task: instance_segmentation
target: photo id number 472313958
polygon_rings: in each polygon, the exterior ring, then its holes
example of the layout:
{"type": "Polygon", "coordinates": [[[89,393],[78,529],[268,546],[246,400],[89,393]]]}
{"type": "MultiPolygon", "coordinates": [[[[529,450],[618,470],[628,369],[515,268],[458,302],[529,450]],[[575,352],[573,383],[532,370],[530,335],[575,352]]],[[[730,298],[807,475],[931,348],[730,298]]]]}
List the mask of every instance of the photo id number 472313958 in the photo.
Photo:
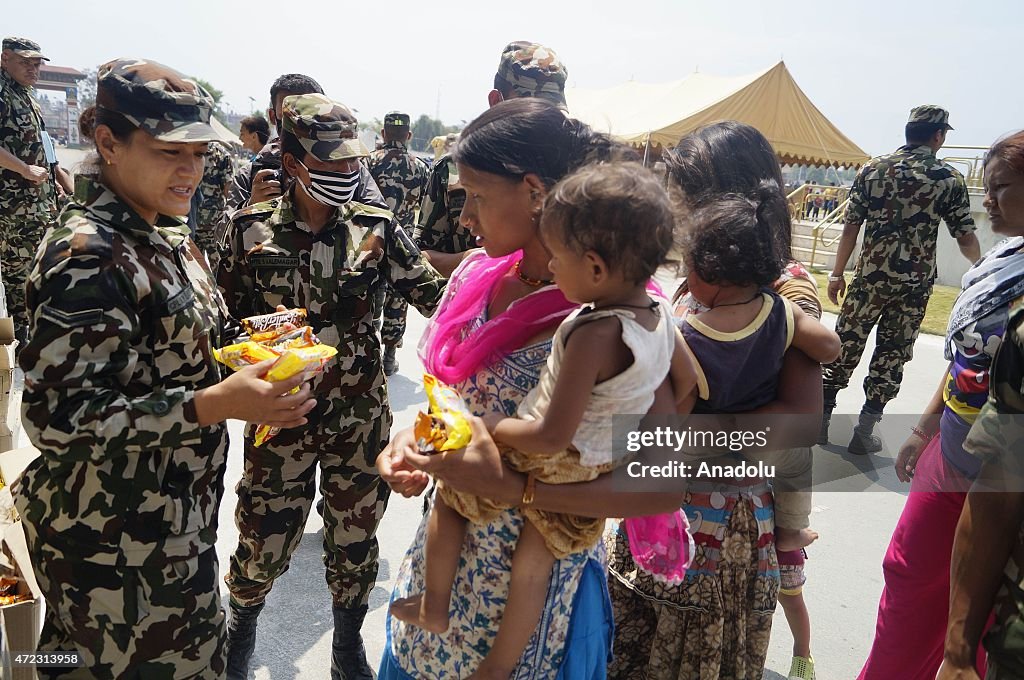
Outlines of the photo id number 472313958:
{"type": "Polygon", "coordinates": [[[39,668],[54,667],[81,667],[83,663],[80,653],[75,651],[67,652],[45,652],[41,653],[31,652],[11,652],[11,667],[35,667],[39,668]]]}

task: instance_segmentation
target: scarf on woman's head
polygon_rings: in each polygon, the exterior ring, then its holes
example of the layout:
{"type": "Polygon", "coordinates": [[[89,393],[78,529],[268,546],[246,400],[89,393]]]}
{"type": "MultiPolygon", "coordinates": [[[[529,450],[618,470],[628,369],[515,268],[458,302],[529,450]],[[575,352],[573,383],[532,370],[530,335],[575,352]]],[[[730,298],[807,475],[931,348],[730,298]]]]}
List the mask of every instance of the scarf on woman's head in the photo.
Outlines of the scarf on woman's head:
{"type": "Polygon", "coordinates": [[[962,291],[954,303],[947,329],[945,340],[945,358],[952,361],[955,351],[952,339],[959,332],[998,308],[1008,306],[1010,301],[1024,294],[1024,237],[1017,236],[1004,240],[987,252],[962,278],[962,291]]]}

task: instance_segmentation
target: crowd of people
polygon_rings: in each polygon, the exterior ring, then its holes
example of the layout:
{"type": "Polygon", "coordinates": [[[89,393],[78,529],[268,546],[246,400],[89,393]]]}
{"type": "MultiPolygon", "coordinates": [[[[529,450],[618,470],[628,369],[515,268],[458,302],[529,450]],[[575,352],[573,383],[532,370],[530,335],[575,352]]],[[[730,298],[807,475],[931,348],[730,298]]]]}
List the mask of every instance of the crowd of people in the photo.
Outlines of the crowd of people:
{"type": "MultiPolygon", "coordinates": [[[[306,74],[285,74],[271,85],[268,118],[244,119],[241,138],[253,159],[238,169],[223,160],[211,96],[195,81],[153,60],[117,59],[98,68],[95,107],[82,115],[82,132],[97,152],[73,180],[46,165],[37,137],[43,122],[30,95],[44,53],[31,39],[3,40],[0,134],[2,273],[22,344],[23,426],[40,454],[12,489],[46,607],[39,652],[78,651],[83,668],[38,667],[40,677],[247,678],[267,595],[290,564],[314,501],[319,469],[325,574],[333,612],[331,679],[424,678],[569,678],[761,679],[776,605],[782,604],[794,640],[791,680],[815,678],[810,618],[803,599],[805,550],[818,536],[809,523],[812,444],[826,441],[838,391],[846,387],[873,326],[878,340],[849,454],[881,451],[874,427],[898,391],[934,281],[937,231],[942,219],[972,265],[951,316],[945,344],[949,367],[896,459],[896,475],[912,489],[886,555],[875,639],[861,679],[1024,677],[1024,470],[1024,325],[1024,132],[998,139],[985,158],[985,207],[1002,242],[981,255],[963,177],[935,157],[950,130],[948,112],[931,104],[912,109],[904,147],[865,164],[853,183],[828,297],[843,306],[834,331],[823,324],[815,279],[791,254],[791,215],[776,154],[760,131],[734,120],[705,125],[664,153],[664,177],[644,168],[634,150],[572,118],[563,94],[568,71],[551,48],[515,41],[503,49],[485,110],[431,167],[409,154],[410,116],[397,110],[384,117],[381,149],[371,152],[358,140],[356,115],[306,74]],[[814,432],[794,432],[781,451],[696,454],[686,460],[771,460],[776,476],[694,479],[667,490],[627,491],[614,478],[626,461],[613,443],[613,414],[811,416],[814,432]],[[393,432],[386,377],[396,371],[408,304],[430,319],[417,348],[426,370],[462,395],[473,437],[461,452],[428,455],[411,429],[393,432]],[[242,337],[241,319],[300,306],[320,341],[339,350],[322,373],[267,383],[268,360],[224,377],[213,351],[242,337]],[[377,529],[391,493],[425,497],[425,513],[394,581],[383,659],[367,659],[361,633],[378,567],[377,529]],[[228,613],[221,608],[215,545],[228,448],[227,419],[247,420],[235,517],[239,538],[227,568],[228,613]],[[653,274],[677,257],[686,278],[667,296],[653,274]],[[282,429],[266,444],[256,438],[257,422],[282,429]],[[863,234],[853,281],[844,270],[863,234]]],[[[643,462],[662,453],[649,446],[635,454],[643,462]]]]}

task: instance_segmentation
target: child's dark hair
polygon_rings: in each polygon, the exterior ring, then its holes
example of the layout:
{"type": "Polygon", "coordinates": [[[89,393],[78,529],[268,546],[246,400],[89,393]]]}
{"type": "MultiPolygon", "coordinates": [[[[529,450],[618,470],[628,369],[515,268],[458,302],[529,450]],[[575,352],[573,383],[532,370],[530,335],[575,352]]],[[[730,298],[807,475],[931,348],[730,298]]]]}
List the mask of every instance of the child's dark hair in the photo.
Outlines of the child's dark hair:
{"type": "Polygon", "coordinates": [[[719,195],[694,208],[687,220],[688,224],[683,240],[683,250],[687,267],[707,283],[746,286],[753,284],[764,286],[770,285],[780,276],[786,259],[773,235],[772,225],[778,223],[781,214],[789,212],[785,197],[777,183],[767,180],[760,183],[752,195],[730,194],[719,195]]]}
{"type": "Polygon", "coordinates": [[[615,271],[631,282],[644,282],[652,276],[659,266],[668,263],[668,256],[674,244],[674,218],[671,202],[659,179],[637,162],[588,164],[558,182],[547,195],[542,214],[542,232],[548,237],[559,238],[576,253],[595,252],[615,271]]]}

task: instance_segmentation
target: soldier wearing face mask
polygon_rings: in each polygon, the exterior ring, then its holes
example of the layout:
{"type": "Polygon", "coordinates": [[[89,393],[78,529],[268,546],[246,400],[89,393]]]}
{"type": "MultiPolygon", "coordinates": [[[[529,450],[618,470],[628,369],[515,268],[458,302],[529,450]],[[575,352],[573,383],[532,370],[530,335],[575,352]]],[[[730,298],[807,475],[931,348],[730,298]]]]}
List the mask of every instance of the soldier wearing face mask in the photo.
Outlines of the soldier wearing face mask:
{"type": "Polygon", "coordinates": [[[226,237],[228,257],[223,259],[217,276],[229,307],[236,317],[273,312],[278,305],[307,308],[310,322],[321,341],[338,348],[338,356],[311,383],[318,404],[307,414],[308,426],[281,433],[258,449],[253,444],[251,426],[246,435],[244,473],[237,489],[239,540],[227,577],[231,614],[228,632],[228,678],[244,678],[254,646],[256,619],[276,578],[287,569],[289,558],[298,543],[312,503],[316,466],[320,465],[324,513],[324,557],[335,622],[331,678],[362,679],[371,677],[359,633],[377,572],[376,528],[385,510],[389,487],[380,480],[373,463],[388,440],[392,420],[381,361],[380,337],[375,326],[374,301],[385,283],[424,314],[432,314],[444,288],[444,280],[424,259],[389,211],[357,201],[362,158],[369,154],[356,137],[356,120],[348,108],[317,93],[285,97],[282,108],[281,151],[284,192],[279,200],[243,208],[233,216],[226,237]]]}

